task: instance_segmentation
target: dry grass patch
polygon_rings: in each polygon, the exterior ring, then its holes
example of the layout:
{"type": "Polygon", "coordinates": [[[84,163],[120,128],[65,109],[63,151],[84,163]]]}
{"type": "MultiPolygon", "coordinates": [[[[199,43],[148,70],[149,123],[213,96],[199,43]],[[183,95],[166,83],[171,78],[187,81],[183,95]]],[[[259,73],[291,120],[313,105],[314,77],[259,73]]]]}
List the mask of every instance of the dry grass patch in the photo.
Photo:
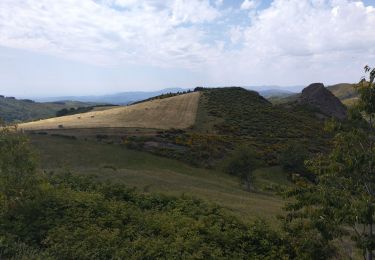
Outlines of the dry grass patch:
{"type": "Polygon", "coordinates": [[[171,129],[169,128],[184,129],[190,127],[195,123],[196,116],[200,94],[199,92],[195,92],[163,99],[158,99],[129,106],[119,107],[109,109],[102,111],[94,111],[85,113],[49,119],[20,124],[18,129],[29,130],[57,129],[62,128],[66,129],[77,128],[117,127],[149,128],[160,129],[171,129]]]}

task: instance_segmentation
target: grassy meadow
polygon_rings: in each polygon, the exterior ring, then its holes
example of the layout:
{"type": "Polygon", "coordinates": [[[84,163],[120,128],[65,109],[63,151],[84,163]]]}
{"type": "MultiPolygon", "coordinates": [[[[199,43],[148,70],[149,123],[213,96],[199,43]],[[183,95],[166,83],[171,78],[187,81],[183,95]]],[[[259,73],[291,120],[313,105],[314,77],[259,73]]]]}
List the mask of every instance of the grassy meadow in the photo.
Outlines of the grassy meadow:
{"type": "Polygon", "coordinates": [[[276,216],[282,213],[283,200],[274,190],[277,185],[286,186],[291,185],[286,174],[278,167],[271,167],[258,170],[256,174],[255,192],[248,193],[242,188],[238,178],[229,175],[216,170],[210,170],[192,167],[181,162],[143,152],[131,150],[119,145],[103,144],[97,142],[80,140],[74,140],[62,137],[31,135],[32,143],[40,159],[40,168],[49,171],[70,171],[77,174],[94,175],[103,180],[108,180],[115,183],[123,183],[130,187],[134,187],[141,192],[150,193],[161,193],[171,195],[183,195],[192,196],[203,199],[209,202],[216,203],[231,211],[246,221],[251,221],[258,217],[275,220],[276,216]]]}

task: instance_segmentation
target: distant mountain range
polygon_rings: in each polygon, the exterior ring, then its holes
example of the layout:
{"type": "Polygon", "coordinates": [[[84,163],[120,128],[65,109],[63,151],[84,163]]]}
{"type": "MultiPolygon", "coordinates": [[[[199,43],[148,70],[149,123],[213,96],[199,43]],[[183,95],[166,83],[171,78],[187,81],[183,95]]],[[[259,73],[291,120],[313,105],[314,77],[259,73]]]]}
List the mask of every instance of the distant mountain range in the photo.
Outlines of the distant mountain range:
{"type": "MultiPolygon", "coordinates": [[[[38,98],[34,98],[35,101],[42,102],[67,101],[94,102],[97,103],[103,103],[119,105],[125,105],[133,103],[138,101],[143,100],[156,96],[168,93],[174,93],[187,91],[193,89],[177,88],[167,88],[162,90],[152,91],[145,91],[123,92],[113,94],[105,95],[76,96],[64,96],[56,97],[38,98]]],[[[247,86],[244,88],[251,90],[257,91],[263,96],[267,98],[275,96],[280,97],[284,97],[300,92],[303,87],[301,86],[291,86],[287,87],[273,86],[247,86]]]]}
{"type": "Polygon", "coordinates": [[[307,87],[302,85],[290,86],[285,86],[269,85],[265,85],[263,86],[249,86],[243,87],[247,89],[256,91],[260,93],[260,94],[265,93],[272,93],[270,92],[277,93],[297,93],[301,92],[304,87],[307,87]]]}
{"type": "Polygon", "coordinates": [[[259,91],[259,94],[268,99],[274,97],[282,98],[297,94],[295,93],[297,92],[292,92],[287,90],[277,89],[269,89],[267,90],[259,91]]]}
{"type": "Polygon", "coordinates": [[[87,96],[67,96],[57,97],[39,98],[35,98],[36,101],[41,102],[48,102],[69,100],[70,101],[90,102],[99,103],[103,103],[119,105],[125,105],[150,98],[156,96],[169,93],[174,93],[187,91],[190,89],[176,88],[167,88],[162,90],[154,91],[150,91],[148,92],[144,91],[124,92],[107,95],[87,96]]]}

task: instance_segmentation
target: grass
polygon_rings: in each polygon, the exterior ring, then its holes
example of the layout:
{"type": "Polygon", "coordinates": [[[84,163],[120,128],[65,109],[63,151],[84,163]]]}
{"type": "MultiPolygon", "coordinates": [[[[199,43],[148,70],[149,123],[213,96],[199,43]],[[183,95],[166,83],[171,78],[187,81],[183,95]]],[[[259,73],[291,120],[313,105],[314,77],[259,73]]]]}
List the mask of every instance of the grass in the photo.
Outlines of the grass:
{"type": "Polygon", "coordinates": [[[342,83],[343,84],[338,84],[327,87],[334,95],[340,99],[342,103],[348,107],[351,107],[355,105],[358,101],[359,96],[357,91],[355,88],[356,84],[352,84],[342,83]]]}
{"type": "Polygon", "coordinates": [[[358,94],[355,88],[355,84],[340,83],[342,84],[338,84],[327,87],[328,91],[329,90],[337,97],[342,101],[353,98],[358,97],[358,94]]]}
{"type": "Polygon", "coordinates": [[[279,184],[284,185],[290,185],[284,172],[278,167],[261,169],[256,172],[257,180],[256,185],[257,191],[249,193],[243,190],[237,178],[217,171],[195,168],[180,162],[142,152],[130,150],[118,145],[111,145],[79,140],[72,140],[61,137],[42,136],[32,135],[32,141],[41,159],[40,167],[48,171],[56,171],[69,170],[77,174],[96,175],[99,179],[120,182],[144,192],[161,193],[173,195],[179,195],[183,194],[197,197],[221,205],[246,221],[251,221],[258,217],[274,221],[276,216],[282,213],[283,200],[272,192],[266,190],[266,186],[279,184]]]}
{"type": "Polygon", "coordinates": [[[29,130],[59,129],[64,128],[70,129],[75,128],[124,127],[154,128],[159,129],[169,129],[173,128],[180,129],[188,128],[194,124],[196,115],[200,93],[196,92],[163,99],[158,99],[133,105],[114,108],[101,111],[95,111],[44,120],[22,124],[18,125],[20,129],[29,130]]]}

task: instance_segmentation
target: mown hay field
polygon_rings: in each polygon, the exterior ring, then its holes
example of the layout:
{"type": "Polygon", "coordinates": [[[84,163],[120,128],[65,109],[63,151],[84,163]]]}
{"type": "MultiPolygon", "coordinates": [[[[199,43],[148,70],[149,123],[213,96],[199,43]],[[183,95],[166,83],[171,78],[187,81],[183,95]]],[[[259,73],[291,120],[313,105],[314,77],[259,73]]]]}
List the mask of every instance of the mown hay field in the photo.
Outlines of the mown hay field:
{"type": "Polygon", "coordinates": [[[195,121],[198,107],[200,92],[195,92],[163,99],[158,99],[133,105],[113,108],[101,111],[94,111],[86,113],[72,115],[19,124],[18,128],[24,130],[38,130],[53,129],[92,128],[119,127],[145,128],[160,129],[169,129],[173,128],[180,129],[184,129],[192,126],[195,121]]]}

